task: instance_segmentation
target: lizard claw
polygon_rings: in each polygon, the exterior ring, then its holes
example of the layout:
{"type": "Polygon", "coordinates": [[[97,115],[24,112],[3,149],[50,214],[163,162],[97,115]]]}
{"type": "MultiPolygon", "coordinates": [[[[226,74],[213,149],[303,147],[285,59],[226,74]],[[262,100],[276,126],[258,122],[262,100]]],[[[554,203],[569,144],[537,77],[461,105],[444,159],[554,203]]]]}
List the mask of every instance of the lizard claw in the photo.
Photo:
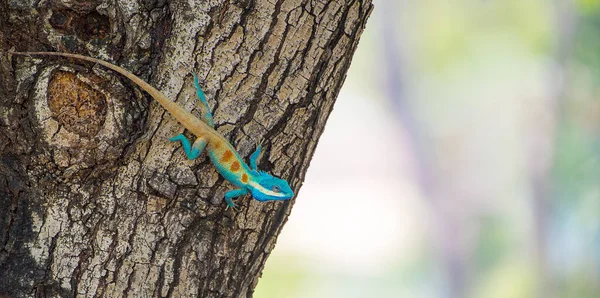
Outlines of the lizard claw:
{"type": "Polygon", "coordinates": [[[235,206],[236,205],[232,203],[231,205],[229,204],[228,203],[225,210],[229,210],[227,209],[232,208],[232,210],[237,211],[239,211],[239,208],[235,206]]]}

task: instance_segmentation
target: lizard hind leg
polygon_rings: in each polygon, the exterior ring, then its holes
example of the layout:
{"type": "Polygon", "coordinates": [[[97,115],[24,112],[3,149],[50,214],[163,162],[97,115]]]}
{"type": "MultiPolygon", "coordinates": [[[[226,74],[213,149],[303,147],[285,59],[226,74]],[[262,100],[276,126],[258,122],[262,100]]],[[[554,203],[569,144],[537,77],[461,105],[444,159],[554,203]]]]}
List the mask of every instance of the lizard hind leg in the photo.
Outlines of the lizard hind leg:
{"type": "Polygon", "coordinates": [[[206,139],[200,138],[196,139],[196,140],[193,145],[189,143],[191,142],[182,134],[180,134],[170,139],[170,141],[174,141],[175,142],[180,141],[182,145],[184,151],[189,159],[192,160],[196,158],[201,154],[205,147],[207,143],[206,139]]]}
{"type": "Polygon", "coordinates": [[[201,88],[199,84],[199,81],[197,76],[194,72],[193,75],[194,79],[194,83],[197,93],[197,95],[199,99],[202,104],[202,120],[211,127],[214,128],[214,123],[212,114],[208,103],[206,99],[206,97],[201,88]]]}

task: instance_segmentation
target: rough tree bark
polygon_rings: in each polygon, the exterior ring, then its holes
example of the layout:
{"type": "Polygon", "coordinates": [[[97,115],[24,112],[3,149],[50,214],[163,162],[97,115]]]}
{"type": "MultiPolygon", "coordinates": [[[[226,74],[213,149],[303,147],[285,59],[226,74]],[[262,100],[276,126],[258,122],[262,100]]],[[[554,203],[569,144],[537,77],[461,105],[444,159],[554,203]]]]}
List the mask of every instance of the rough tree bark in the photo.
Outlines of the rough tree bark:
{"type": "MultiPolygon", "coordinates": [[[[178,145],[166,139],[184,130],[171,115],[124,78],[95,64],[49,57],[12,57],[0,54],[0,297],[88,296],[101,297],[251,297],[267,257],[293,205],[293,201],[259,203],[246,196],[236,201],[241,211],[225,210],[223,195],[232,186],[221,178],[205,156],[189,162],[178,145]]],[[[259,142],[264,147],[259,167],[289,180],[297,194],[317,142],[340,89],[372,5],[370,0],[329,1],[325,0],[217,0],[207,1],[123,0],[26,0],[20,1],[0,0],[0,49],[66,51],[101,58],[129,69],[190,110],[198,112],[190,71],[196,71],[214,112],[216,128],[230,140],[246,158],[259,142]]]]}

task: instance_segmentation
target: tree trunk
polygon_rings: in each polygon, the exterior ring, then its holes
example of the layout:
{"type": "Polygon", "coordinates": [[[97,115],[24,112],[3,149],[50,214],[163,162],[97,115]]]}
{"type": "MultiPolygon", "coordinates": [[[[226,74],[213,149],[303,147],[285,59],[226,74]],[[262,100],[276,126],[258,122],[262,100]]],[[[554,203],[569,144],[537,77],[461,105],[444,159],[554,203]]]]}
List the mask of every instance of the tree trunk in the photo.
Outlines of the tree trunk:
{"type": "MultiPolygon", "coordinates": [[[[184,130],[170,114],[126,79],[100,66],[68,59],[0,55],[0,297],[88,297],[251,297],[265,262],[293,206],[293,201],[260,203],[245,195],[236,201],[240,211],[225,210],[224,193],[233,187],[218,174],[206,155],[189,162],[178,145],[167,140],[184,130]]],[[[297,194],[316,145],[340,89],[372,5],[370,0],[336,1],[296,0],[166,1],[162,0],[88,1],[73,0],[23,1],[0,0],[0,50],[72,52],[103,59],[128,69],[195,114],[199,113],[191,73],[196,71],[213,111],[216,128],[247,158],[259,143],[264,147],[258,167],[288,180],[297,194]]]]}

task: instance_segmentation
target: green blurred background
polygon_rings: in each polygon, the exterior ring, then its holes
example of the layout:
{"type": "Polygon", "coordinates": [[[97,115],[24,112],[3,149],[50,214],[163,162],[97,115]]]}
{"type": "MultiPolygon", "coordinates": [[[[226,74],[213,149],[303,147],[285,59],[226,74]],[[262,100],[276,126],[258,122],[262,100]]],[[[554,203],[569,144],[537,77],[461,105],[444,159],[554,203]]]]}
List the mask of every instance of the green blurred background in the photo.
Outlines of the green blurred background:
{"type": "Polygon", "coordinates": [[[292,213],[267,263],[254,297],[312,298],[317,297],[511,297],[600,297],[600,0],[419,0],[373,0],[375,6],[337,102],[315,154],[292,213]]]}

